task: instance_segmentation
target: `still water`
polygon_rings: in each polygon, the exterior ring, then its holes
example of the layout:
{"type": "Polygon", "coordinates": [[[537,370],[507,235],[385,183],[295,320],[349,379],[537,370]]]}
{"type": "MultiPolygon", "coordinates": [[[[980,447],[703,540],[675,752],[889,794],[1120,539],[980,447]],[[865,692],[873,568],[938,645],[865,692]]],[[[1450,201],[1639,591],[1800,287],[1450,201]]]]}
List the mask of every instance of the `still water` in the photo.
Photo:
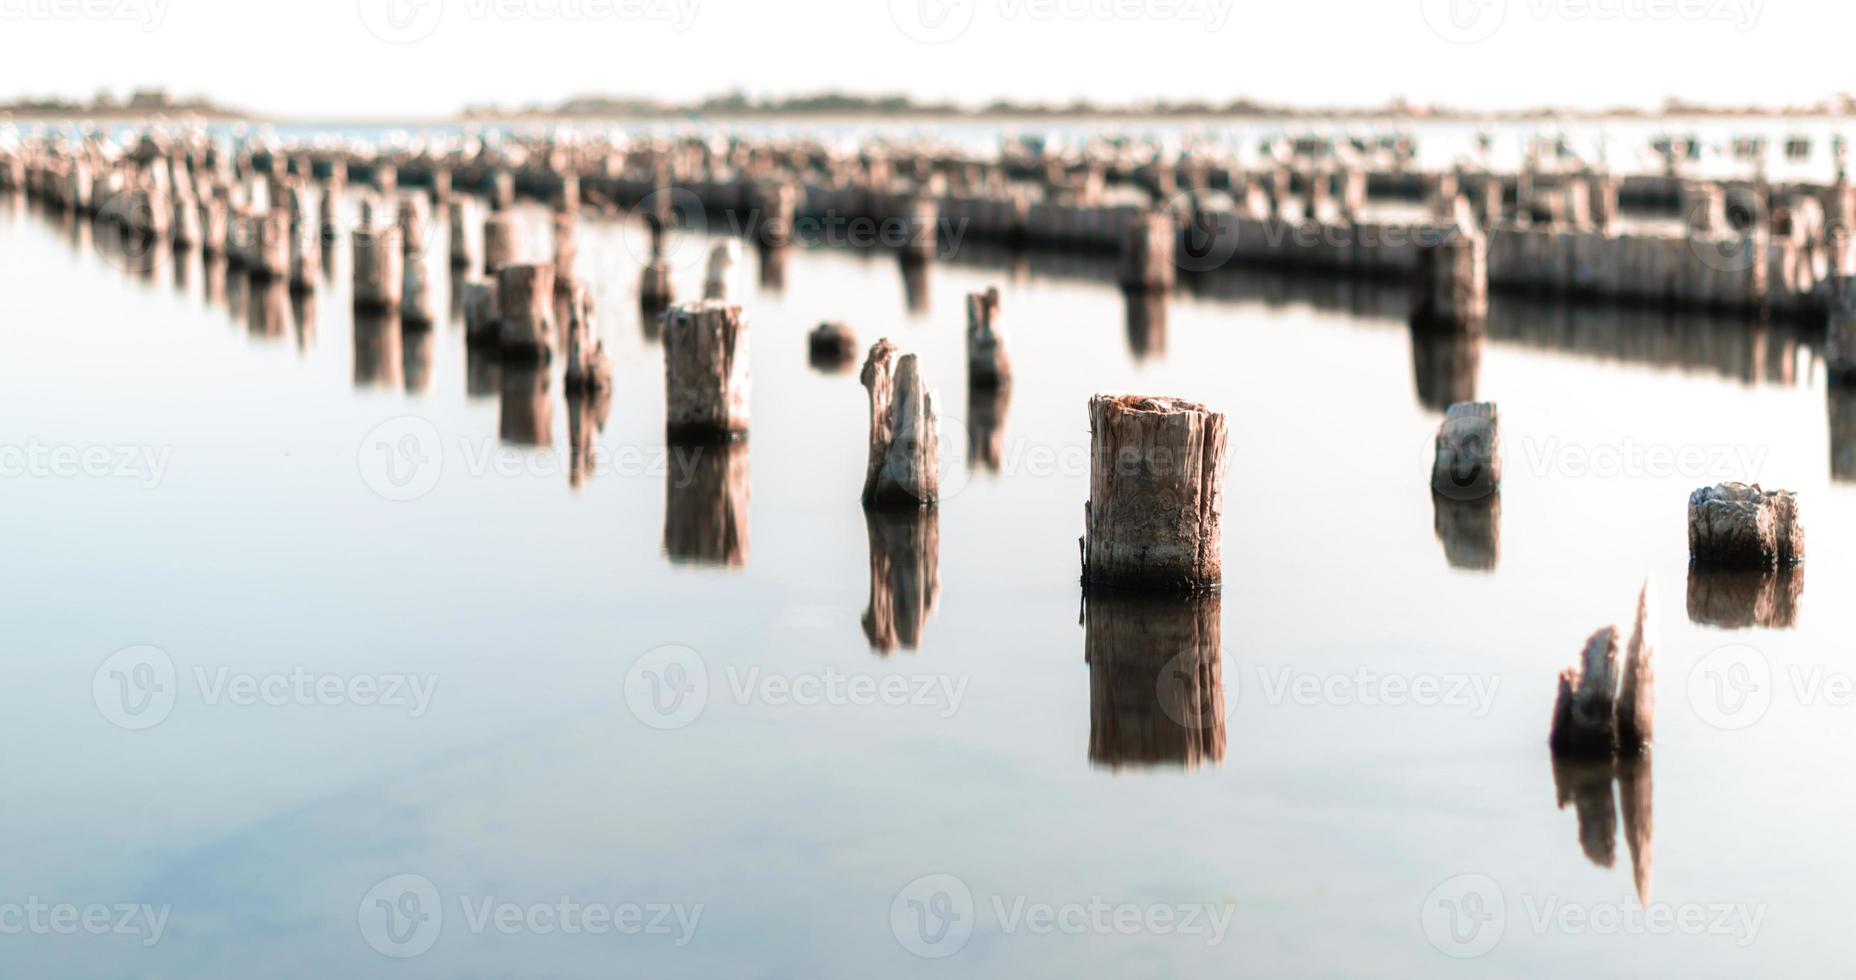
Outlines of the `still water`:
{"type": "MultiPolygon", "coordinates": [[[[107,231],[0,201],[0,420],[9,682],[0,686],[12,804],[0,814],[0,942],[9,975],[224,977],[1512,976],[1785,975],[1848,957],[1852,737],[1851,654],[1856,488],[1833,479],[1833,412],[1816,335],[1786,326],[1498,301],[1483,344],[1413,337],[1402,289],[1244,271],[1193,281],[1163,304],[1126,302],[1100,260],[968,250],[923,272],[880,252],[808,247],[770,264],[749,253],[740,294],[752,320],[753,436],[736,451],[665,452],[661,347],[634,300],[643,232],[632,222],[584,223],[580,259],[618,375],[608,407],[569,402],[557,377],[499,370],[468,355],[455,317],[424,333],[351,313],[346,248],[311,302],[256,286],[196,256],[126,256],[107,231]],[[1206,401],[1232,420],[1222,596],[1194,603],[1081,602],[1076,547],[1087,489],[1087,397],[1108,390],[1206,401]],[[826,318],[918,353],[943,410],[950,497],[929,517],[867,519],[859,503],[868,409],[855,372],[809,365],[805,332],[826,318]],[[1646,577],[1659,597],[1659,732],[1652,773],[1554,772],[1545,743],[1556,676],[1595,628],[1627,618],[1646,577]],[[1810,537],[1808,577],[1689,581],[1684,524],[1687,492],[1728,478],[1799,490],[1810,537]],[[1472,395],[1500,402],[1508,460],[1498,505],[1432,499],[1428,448],[1446,403],[1472,395]],[[1000,286],[1017,380],[1007,399],[969,396],[964,381],[963,295],[1000,286]]],[[[689,234],[673,259],[682,296],[698,294],[708,240],[689,234]]],[[[545,213],[523,213],[530,258],[543,257],[545,213]]]]}

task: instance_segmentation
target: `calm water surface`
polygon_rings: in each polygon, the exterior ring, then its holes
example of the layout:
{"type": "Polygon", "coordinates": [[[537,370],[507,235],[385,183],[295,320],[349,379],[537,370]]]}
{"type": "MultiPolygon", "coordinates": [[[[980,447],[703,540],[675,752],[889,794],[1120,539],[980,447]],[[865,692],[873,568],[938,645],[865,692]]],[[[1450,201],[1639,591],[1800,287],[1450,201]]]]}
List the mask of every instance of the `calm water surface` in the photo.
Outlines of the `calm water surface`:
{"type": "MultiPolygon", "coordinates": [[[[0,443],[12,448],[4,495],[11,798],[0,819],[0,902],[171,906],[162,936],[8,935],[5,972],[23,976],[837,977],[1786,975],[1846,958],[1856,707],[1823,680],[1849,678],[1856,490],[1833,479],[1833,417],[1816,336],[1781,326],[1499,302],[1483,345],[1412,336],[1400,289],[1244,272],[1189,284],[1161,308],[1127,304],[1102,261],[970,251],[917,277],[885,253],[803,249],[776,275],[749,253],[741,293],[752,320],[753,438],[734,454],[665,455],[661,350],[634,299],[642,248],[635,223],[583,225],[580,272],[595,289],[618,376],[608,412],[569,403],[556,379],[476,363],[454,318],[423,334],[351,314],[346,254],[308,305],[191,258],[126,259],[104,231],[0,201],[0,443]],[[1090,394],[1177,394],[1230,415],[1223,596],[1199,604],[1091,604],[1087,628],[1077,580],[1090,394]],[[1659,724],[1651,812],[1635,802],[1615,835],[1609,776],[1554,772],[1544,743],[1556,676],[1598,626],[1627,619],[1645,577],[1660,596],[1659,724]],[[952,495],[931,518],[867,520],[858,502],[868,412],[855,373],[809,366],[805,332],[827,318],[917,352],[942,401],[952,495]],[[1728,478],[1799,490],[1810,533],[1807,582],[1689,581],[1684,520],[1687,491],[1728,478]],[[1471,394],[1500,401],[1508,456],[1499,508],[1432,499],[1428,447],[1445,403],[1471,394]],[[472,922],[482,904],[553,905],[678,906],[694,931],[599,936],[472,922]],[[1018,381],[1004,403],[965,391],[963,295],[1001,287],[1018,381]],[[1211,908],[1229,932],[1031,928],[1014,908],[1211,908]],[[433,682],[422,706],[232,696],[231,682],[293,673],[364,683],[433,682]],[[141,462],[78,479],[25,463],[31,448],[103,448],[141,462]],[[371,926],[410,874],[439,896],[390,937],[371,926]],[[1704,924],[1643,930],[1607,916],[1639,907],[1632,858],[1647,876],[1649,905],[1704,924]]],[[[676,257],[683,296],[699,292],[706,241],[690,235],[676,257]]],[[[541,258],[546,214],[529,211],[526,244],[541,258]]]]}

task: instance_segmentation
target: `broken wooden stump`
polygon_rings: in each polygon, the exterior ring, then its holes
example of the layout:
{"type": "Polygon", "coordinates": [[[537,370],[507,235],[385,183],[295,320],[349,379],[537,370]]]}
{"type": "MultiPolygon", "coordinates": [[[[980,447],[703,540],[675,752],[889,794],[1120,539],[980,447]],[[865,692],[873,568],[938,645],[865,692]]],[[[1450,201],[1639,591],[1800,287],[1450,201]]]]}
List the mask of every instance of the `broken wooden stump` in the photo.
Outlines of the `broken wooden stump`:
{"type": "Polygon", "coordinates": [[[912,650],[918,648],[927,619],[934,613],[939,597],[938,563],[939,555],[938,512],[933,508],[913,509],[867,508],[865,512],[869,543],[870,584],[868,601],[861,623],[871,648],[884,655],[899,649],[912,650]]]}
{"type": "Polygon", "coordinates": [[[409,264],[422,260],[427,248],[428,236],[428,224],[426,212],[426,198],[418,196],[401,197],[397,204],[395,220],[401,231],[402,245],[409,264]]]}
{"type": "Polygon", "coordinates": [[[808,357],[812,366],[821,370],[833,371],[841,369],[853,361],[856,355],[857,339],[854,331],[848,325],[837,322],[824,322],[808,334],[808,357]]]}
{"type": "Polygon", "coordinates": [[[1799,515],[1796,494],[1789,491],[1764,491],[1757,485],[1727,483],[1695,490],[1688,501],[1690,561],[1728,565],[1767,566],[1792,564],[1804,560],[1804,530],[1799,515]]]}
{"type": "Polygon", "coordinates": [[[1128,290],[1169,290],[1176,281],[1175,251],[1178,233],[1175,218],[1169,210],[1156,210],[1133,215],[1122,234],[1119,261],[1119,282],[1128,290]]]}
{"type": "Polygon", "coordinates": [[[984,292],[969,294],[967,298],[967,340],[969,385],[983,387],[995,387],[1010,384],[1012,369],[1000,323],[1000,294],[995,287],[984,292]]]}
{"type": "Polygon", "coordinates": [[[1227,748],[1227,707],[1222,681],[1221,600],[1217,593],[1179,597],[1116,593],[1090,593],[1085,600],[1085,657],[1090,673],[1090,762],[1107,768],[1177,766],[1189,769],[1222,761],[1227,748]]]}
{"type": "Polygon", "coordinates": [[[1615,626],[1601,628],[1587,641],[1579,663],[1561,672],[1549,741],[1555,755],[1576,758],[1638,757],[1647,753],[1654,738],[1655,674],[1649,587],[1647,581],[1641,590],[1631,637],[1620,660],[1619,631],[1615,626]]]}
{"type": "Polygon", "coordinates": [[[1452,404],[1437,433],[1431,485],[1435,493],[1459,500],[1476,500],[1488,497],[1499,489],[1502,472],[1502,452],[1498,410],[1493,402],[1452,404]]]}
{"type": "Polygon", "coordinates": [[[862,498],[866,506],[932,506],[939,500],[940,476],[940,444],[935,399],[921,375],[916,355],[898,355],[896,346],[885,338],[872,346],[861,373],[861,382],[867,390],[870,415],[868,464],[862,498]]]}
{"type": "Polygon", "coordinates": [[[499,343],[505,355],[545,362],[552,358],[556,333],[554,322],[554,270],[551,264],[513,264],[503,266],[497,275],[497,293],[499,309],[499,343]]]}
{"type": "Polygon", "coordinates": [[[1091,425],[1090,499],[1085,503],[1086,532],[1081,542],[1084,587],[1190,592],[1216,589],[1221,583],[1223,486],[1226,469],[1226,417],[1195,403],[1163,397],[1097,395],[1088,403],[1091,425]]]}
{"type": "Polygon", "coordinates": [[[567,361],[564,378],[567,391],[577,393],[610,391],[612,384],[613,370],[610,357],[597,333],[593,298],[585,288],[577,286],[572,291],[565,324],[567,361]]]}
{"type": "Polygon", "coordinates": [[[748,432],[751,380],[748,339],[749,323],[740,306],[706,300],[698,304],[671,309],[664,318],[664,333],[668,438],[674,441],[728,440],[748,432]]]}
{"type": "Polygon", "coordinates": [[[354,304],[357,309],[376,311],[396,311],[400,306],[404,284],[404,256],[397,226],[382,227],[359,230],[353,233],[353,282],[354,304]]]}
{"type": "Polygon", "coordinates": [[[471,200],[464,197],[454,197],[448,202],[447,211],[449,263],[453,269],[470,269],[474,265],[469,229],[475,212],[471,200]]]}

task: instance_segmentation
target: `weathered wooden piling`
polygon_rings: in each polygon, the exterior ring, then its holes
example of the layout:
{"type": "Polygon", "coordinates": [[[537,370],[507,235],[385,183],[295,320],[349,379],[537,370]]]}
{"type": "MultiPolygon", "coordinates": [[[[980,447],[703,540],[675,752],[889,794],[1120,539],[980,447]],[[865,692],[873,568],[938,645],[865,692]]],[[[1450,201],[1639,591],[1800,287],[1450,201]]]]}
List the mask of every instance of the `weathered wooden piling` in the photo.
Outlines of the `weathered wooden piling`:
{"type": "Polygon", "coordinates": [[[565,388],[570,392],[596,392],[609,391],[612,385],[613,369],[610,357],[597,333],[594,304],[591,294],[583,287],[575,286],[570,296],[565,326],[567,362],[564,377],[565,388]]]}
{"type": "Polygon", "coordinates": [[[402,294],[401,316],[404,323],[412,327],[429,327],[438,320],[437,290],[432,282],[423,253],[411,253],[406,256],[402,294]]]}
{"type": "Polygon", "coordinates": [[[322,255],[319,237],[313,233],[313,229],[307,223],[293,223],[290,235],[289,282],[291,291],[299,295],[313,291],[316,279],[322,272],[322,255]]]}
{"type": "Polygon", "coordinates": [[[469,230],[475,212],[471,200],[465,197],[453,197],[447,203],[448,247],[450,264],[453,269],[471,269],[474,263],[469,230]]]}
{"type": "Polygon", "coordinates": [[[763,181],[752,185],[750,233],[756,242],[764,248],[782,248],[792,243],[795,231],[795,217],[797,205],[797,189],[788,181],[763,181]]]}
{"type": "Polygon", "coordinates": [[[252,274],[262,279],[285,280],[290,275],[292,240],[292,222],[288,212],[274,209],[256,217],[252,225],[256,232],[250,269],[252,274]]]}
{"type": "Polygon", "coordinates": [[[423,196],[409,195],[400,198],[396,207],[396,222],[401,229],[402,243],[409,264],[418,264],[422,261],[428,246],[428,224],[426,210],[426,200],[423,196]]]}
{"type": "Polygon", "coordinates": [[[1420,232],[1412,322],[1423,326],[1456,329],[1480,327],[1487,320],[1489,271],[1487,239],[1479,232],[1462,224],[1420,232]]]}
{"type": "Polygon", "coordinates": [[[570,290],[576,281],[575,269],[578,261],[579,250],[576,217],[571,211],[554,214],[552,222],[553,254],[557,289],[570,290]]]}
{"type": "Polygon", "coordinates": [[[1502,472],[1502,452],[1498,410],[1493,402],[1453,404],[1446,412],[1445,420],[1437,432],[1431,484],[1434,492],[1458,500],[1482,499],[1499,490],[1502,472]]]}
{"type": "Polygon", "coordinates": [[[1828,306],[1825,355],[1830,381],[1834,384],[1846,386],[1856,384],[1856,276],[1834,272],[1828,282],[1826,299],[1828,306]]]}
{"type": "Polygon", "coordinates": [[[866,506],[933,506],[940,497],[940,445],[938,413],[933,393],[925,386],[916,355],[898,355],[897,346],[884,338],[872,346],[861,373],[861,382],[867,390],[870,418],[868,461],[862,499],[866,506]]]}
{"type": "Polygon", "coordinates": [[[710,253],[704,282],[704,300],[724,301],[737,297],[739,270],[742,260],[740,244],[735,240],[729,239],[717,244],[710,253]]]}
{"type": "Polygon", "coordinates": [[[664,321],[667,413],[667,435],[674,441],[726,440],[746,433],[749,425],[751,380],[748,337],[749,323],[740,306],[714,301],[671,309],[664,321]]]}
{"type": "Polygon", "coordinates": [[[1691,235],[1703,237],[1726,233],[1729,229],[1726,211],[1726,193],[1719,184],[1709,181],[1687,181],[1682,184],[1683,207],[1685,222],[1691,235]]]}
{"type": "Polygon", "coordinates": [[[461,301],[464,314],[467,344],[476,347],[494,347],[500,343],[501,331],[501,312],[496,279],[470,280],[462,284],[461,301]]]}
{"type": "Polygon", "coordinates": [[[1795,492],[1762,490],[1757,484],[1727,483],[1696,490],[1690,495],[1688,513],[1691,561],[1728,565],[1762,566],[1789,565],[1805,560],[1804,532],[1795,492]]]}
{"type": "Polygon", "coordinates": [[[404,255],[397,226],[387,225],[374,228],[357,230],[353,235],[353,282],[354,304],[357,309],[372,311],[397,311],[400,306],[404,284],[404,255]]]}
{"type": "Polygon", "coordinates": [[[1226,473],[1226,417],[1198,404],[1170,398],[1099,395],[1090,400],[1091,440],[1090,498],[1085,504],[1086,533],[1081,540],[1084,587],[1189,592],[1215,589],[1221,584],[1223,482],[1226,473]]]}
{"type": "Polygon", "coordinates": [[[967,348],[970,386],[993,387],[1009,384],[1012,377],[1012,369],[1000,320],[1000,294],[996,287],[985,292],[969,294],[967,298],[967,348]]]}
{"type": "Polygon", "coordinates": [[[1169,210],[1155,210],[1131,216],[1122,234],[1119,267],[1119,279],[1123,287],[1132,290],[1169,290],[1176,281],[1175,251],[1178,233],[1174,216],[1169,210]]]}
{"type": "Polygon", "coordinates": [[[496,211],[487,216],[483,225],[484,273],[495,277],[503,267],[515,263],[518,253],[517,230],[513,214],[503,211],[496,211]]]}
{"type": "Polygon", "coordinates": [[[1647,753],[1654,736],[1654,697],[1655,675],[1649,588],[1647,582],[1640,594],[1631,640],[1622,660],[1619,655],[1619,631],[1614,625],[1599,630],[1587,641],[1579,663],[1561,672],[1549,741],[1556,756],[1583,758],[1637,757],[1647,753]]]}
{"type": "Polygon", "coordinates": [[[502,266],[497,275],[497,292],[499,307],[499,343],[506,356],[546,362],[552,357],[556,332],[554,324],[554,272],[552,264],[513,264],[502,266]]]}
{"type": "Polygon", "coordinates": [[[857,351],[857,339],[854,330],[846,324],[838,322],[824,322],[808,334],[808,357],[812,365],[823,370],[839,370],[853,361],[857,351]]]}

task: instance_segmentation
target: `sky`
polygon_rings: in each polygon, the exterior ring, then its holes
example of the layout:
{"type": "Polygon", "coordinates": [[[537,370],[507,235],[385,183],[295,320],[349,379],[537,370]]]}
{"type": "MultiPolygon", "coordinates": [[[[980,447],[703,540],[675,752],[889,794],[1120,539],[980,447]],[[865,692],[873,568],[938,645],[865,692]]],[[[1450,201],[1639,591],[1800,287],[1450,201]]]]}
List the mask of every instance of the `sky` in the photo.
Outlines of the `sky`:
{"type": "Polygon", "coordinates": [[[264,114],[303,119],[434,118],[473,104],[522,105],[597,93],[684,101],[738,89],[760,97],[836,90],[981,104],[994,99],[1119,104],[1155,99],[1223,101],[1240,97],[1293,105],[1378,105],[1393,97],[1472,108],[1654,106],[1667,96],[1712,103],[1808,104],[1852,87],[1842,48],[1856,26],[1856,5],[1815,0],[900,0],[0,0],[0,99],[27,95],[77,97],[152,85],[264,114]]]}

